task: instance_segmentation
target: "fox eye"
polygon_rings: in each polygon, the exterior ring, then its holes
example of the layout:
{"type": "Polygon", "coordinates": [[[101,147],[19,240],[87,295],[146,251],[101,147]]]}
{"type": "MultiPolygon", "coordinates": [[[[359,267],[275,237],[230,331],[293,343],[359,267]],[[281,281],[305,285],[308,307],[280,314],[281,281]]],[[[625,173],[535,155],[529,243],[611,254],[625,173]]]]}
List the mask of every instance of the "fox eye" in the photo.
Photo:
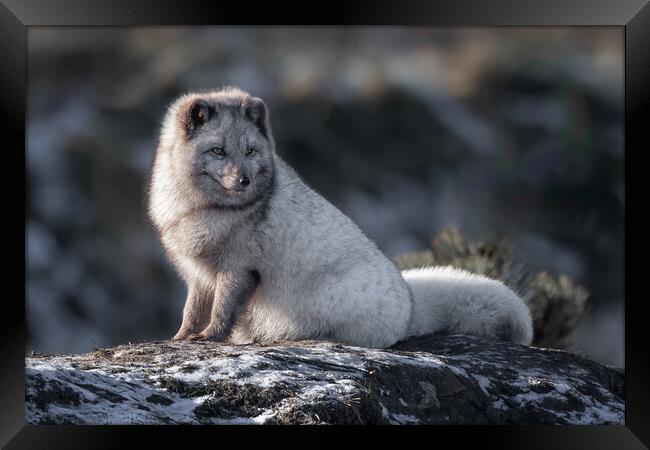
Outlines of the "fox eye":
{"type": "Polygon", "coordinates": [[[225,156],[226,154],[223,147],[214,147],[210,149],[210,152],[218,156],[225,156]]]}
{"type": "Polygon", "coordinates": [[[248,156],[252,155],[255,150],[254,148],[250,147],[246,150],[246,156],[248,156]]]}

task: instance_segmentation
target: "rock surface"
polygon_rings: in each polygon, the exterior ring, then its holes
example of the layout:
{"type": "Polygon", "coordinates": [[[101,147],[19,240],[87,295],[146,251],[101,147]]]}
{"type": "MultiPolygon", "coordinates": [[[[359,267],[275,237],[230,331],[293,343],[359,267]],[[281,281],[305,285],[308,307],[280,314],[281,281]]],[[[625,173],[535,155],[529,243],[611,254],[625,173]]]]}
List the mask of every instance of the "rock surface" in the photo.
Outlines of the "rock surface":
{"type": "Polygon", "coordinates": [[[78,355],[36,355],[26,358],[26,392],[27,424],[447,424],[624,424],[624,375],[621,369],[609,368],[576,355],[561,351],[539,349],[461,335],[428,335],[403,342],[390,349],[369,349],[318,342],[290,342],[271,345],[230,346],[207,342],[156,342],[105,348],[78,355]]]}

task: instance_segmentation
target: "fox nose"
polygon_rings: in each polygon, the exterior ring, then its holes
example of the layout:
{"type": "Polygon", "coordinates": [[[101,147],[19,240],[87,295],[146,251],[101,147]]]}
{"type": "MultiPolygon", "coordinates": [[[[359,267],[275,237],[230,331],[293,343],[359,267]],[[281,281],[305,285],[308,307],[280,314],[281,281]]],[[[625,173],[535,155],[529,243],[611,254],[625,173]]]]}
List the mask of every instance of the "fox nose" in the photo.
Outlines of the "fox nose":
{"type": "Polygon", "coordinates": [[[245,187],[249,185],[251,180],[250,179],[250,178],[245,175],[242,175],[239,180],[240,185],[241,185],[245,187]]]}

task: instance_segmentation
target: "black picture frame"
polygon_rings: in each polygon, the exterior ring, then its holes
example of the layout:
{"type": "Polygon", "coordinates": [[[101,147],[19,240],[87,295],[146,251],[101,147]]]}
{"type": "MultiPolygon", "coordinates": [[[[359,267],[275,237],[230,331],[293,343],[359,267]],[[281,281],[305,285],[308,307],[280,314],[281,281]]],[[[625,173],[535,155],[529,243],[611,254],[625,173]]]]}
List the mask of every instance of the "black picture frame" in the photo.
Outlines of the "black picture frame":
{"type": "MultiPolygon", "coordinates": [[[[632,169],[640,167],[638,155],[650,148],[646,132],[650,121],[650,7],[647,0],[543,0],[459,0],[446,2],[438,0],[339,0],[299,6],[288,3],[266,2],[258,4],[216,1],[92,0],[0,0],[0,126],[6,166],[2,179],[4,199],[17,202],[4,210],[3,222],[16,236],[4,241],[19,243],[26,225],[16,212],[22,208],[25,214],[26,168],[23,174],[23,196],[17,195],[16,180],[21,175],[15,167],[25,160],[27,28],[37,26],[96,26],[261,24],[362,25],[483,26],[616,26],[625,29],[625,196],[628,204],[625,210],[625,261],[632,257],[629,177],[632,169]]],[[[650,442],[650,353],[647,348],[648,328],[643,322],[650,312],[645,295],[631,297],[632,264],[626,264],[625,331],[626,397],[625,426],[487,426],[385,427],[380,430],[356,429],[368,437],[381,435],[386,431],[408,437],[412,434],[431,433],[437,443],[451,438],[455,447],[471,441],[484,448],[552,448],[557,449],[596,448],[645,448],[650,442]]],[[[0,443],[8,448],[121,448],[135,445],[138,439],[146,439],[147,447],[167,442],[171,433],[194,433],[202,440],[215,438],[227,431],[249,436],[250,427],[64,426],[45,426],[25,425],[25,312],[18,293],[25,295],[25,283],[12,295],[5,291],[1,347],[0,404],[2,408],[0,443]]],[[[25,246],[15,245],[15,258],[5,257],[4,280],[19,285],[19,260],[25,265],[25,246]]],[[[342,428],[286,428],[279,431],[297,433],[299,439],[316,432],[326,438],[342,428]]],[[[255,427],[254,433],[278,433],[279,427],[255,427]]]]}

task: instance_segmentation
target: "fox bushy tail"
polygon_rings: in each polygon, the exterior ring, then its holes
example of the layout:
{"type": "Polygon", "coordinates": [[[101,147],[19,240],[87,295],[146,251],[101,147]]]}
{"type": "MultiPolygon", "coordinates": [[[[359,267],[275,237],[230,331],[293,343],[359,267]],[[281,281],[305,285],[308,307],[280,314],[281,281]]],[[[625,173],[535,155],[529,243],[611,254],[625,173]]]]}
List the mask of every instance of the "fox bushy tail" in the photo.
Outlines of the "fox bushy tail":
{"type": "Polygon", "coordinates": [[[521,298],[500,281],[448,266],[446,267],[428,267],[402,271],[402,275],[409,286],[414,300],[414,307],[408,332],[410,337],[435,332],[444,332],[477,335],[528,345],[532,342],[533,332],[530,311],[521,298]]]}

